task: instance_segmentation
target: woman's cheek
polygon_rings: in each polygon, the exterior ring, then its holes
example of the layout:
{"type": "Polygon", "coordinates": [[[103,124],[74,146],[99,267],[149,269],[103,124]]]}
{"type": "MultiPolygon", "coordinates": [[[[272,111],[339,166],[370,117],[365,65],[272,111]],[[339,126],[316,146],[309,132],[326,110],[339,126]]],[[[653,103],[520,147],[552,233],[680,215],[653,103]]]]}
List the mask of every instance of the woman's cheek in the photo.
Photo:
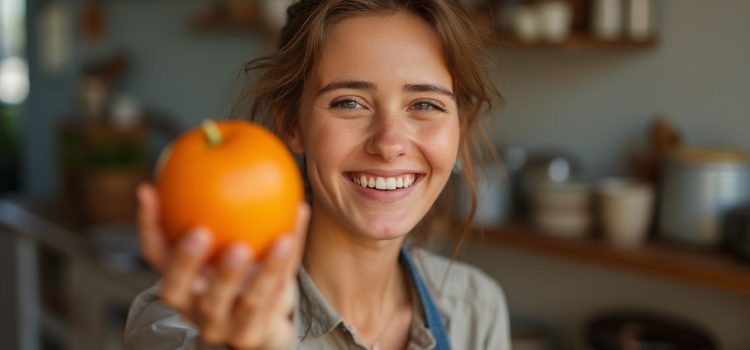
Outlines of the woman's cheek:
{"type": "Polygon", "coordinates": [[[424,149],[428,150],[430,155],[428,160],[435,171],[440,170],[452,170],[457,155],[459,143],[459,127],[458,122],[450,122],[431,126],[430,128],[422,131],[424,137],[419,137],[426,142],[424,149]]]}
{"type": "Polygon", "coordinates": [[[342,123],[329,122],[325,125],[318,125],[312,124],[309,131],[311,136],[308,140],[314,140],[308,145],[308,149],[314,151],[309,155],[314,157],[316,162],[329,165],[340,163],[343,159],[351,150],[354,145],[358,136],[358,131],[353,126],[342,123]]]}

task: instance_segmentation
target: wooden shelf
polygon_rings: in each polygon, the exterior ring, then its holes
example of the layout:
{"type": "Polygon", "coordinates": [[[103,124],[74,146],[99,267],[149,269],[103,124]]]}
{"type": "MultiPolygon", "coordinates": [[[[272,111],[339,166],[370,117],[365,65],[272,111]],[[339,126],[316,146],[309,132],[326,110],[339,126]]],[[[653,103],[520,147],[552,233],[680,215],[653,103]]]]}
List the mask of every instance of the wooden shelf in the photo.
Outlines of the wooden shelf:
{"type": "Polygon", "coordinates": [[[690,284],[715,288],[726,291],[750,296],[750,265],[721,252],[696,250],[660,242],[652,242],[636,248],[628,249],[615,247],[599,239],[566,239],[540,235],[520,225],[494,230],[485,230],[481,236],[488,243],[514,248],[549,256],[558,257],[590,264],[619,269],[690,284]]]}
{"type": "Polygon", "coordinates": [[[203,32],[234,32],[241,33],[259,30],[261,27],[261,23],[257,20],[243,20],[215,17],[199,17],[201,18],[196,18],[190,22],[190,28],[196,31],[203,32]]]}
{"type": "Polygon", "coordinates": [[[251,31],[261,30],[266,24],[262,14],[262,9],[260,4],[256,2],[235,1],[229,2],[218,1],[214,0],[205,3],[203,8],[194,16],[190,22],[191,29],[200,32],[239,33],[243,33],[251,31]]]}
{"type": "Polygon", "coordinates": [[[277,29],[272,27],[265,19],[258,16],[243,18],[238,18],[225,15],[204,15],[193,18],[189,23],[189,30],[195,33],[202,34],[233,35],[244,37],[249,34],[258,37],[262,45],[268,46],[270,48],[275,48],[279,34],[277,29]]]}
{"type": "Polygon", "coordinates": [[[494,47],[509,49],[550,48],[554,49],[571,50],[602,48],[621,49],[645,49],[655,47],[658,43],[657,38],[651,38],[643,40],[635,40],[626,38],[622,38],[611,40],[604,40],[585,33],[574,33],[564,41],[558,42],[542,41],[542,40],[531,42],[522,41],[516,37],[505,35],[497,35],[490,44],[494,47]]]}

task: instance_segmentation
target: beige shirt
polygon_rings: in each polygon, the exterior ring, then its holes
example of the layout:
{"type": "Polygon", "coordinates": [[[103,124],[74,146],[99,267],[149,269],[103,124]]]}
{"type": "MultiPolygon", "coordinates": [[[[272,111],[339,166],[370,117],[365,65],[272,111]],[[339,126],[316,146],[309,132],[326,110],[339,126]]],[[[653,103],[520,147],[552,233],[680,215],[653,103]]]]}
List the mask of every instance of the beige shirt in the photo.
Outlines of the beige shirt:
{"type": "MultiPolygon", "coordinates": [[[[508,315],[504,294],[495,281],[476,268],[457,261],[453,262],[423,249],[413,249],[411,255],[443,319],[452,350],[490,349],[495,350],[510,350],[510,341],[508,315]]],[[[195,327],[161,302],[158,297],[158,284],[140,294],[131,305],[125,331],[125,349],[221,349],[224,347],[203,344],[195,327]]],[[[314,350],[323,349],[349,349],[366,350],[366,346],[358,340],[355,329],[345,323],[341,317],[319,291],[305,270],[301,268],[298,275],[300,297],[294,312],[295,325],[297,330],[296,349],[314,350]]],[[[410,330],[409,350],[425,350],[434,348],[435,341],[430,330],[426,327],[423,312],[417,312],[413,318],[410,330]]],[[[412,287],[412,300],[416,310],[421,310],[421,303],[417,300],[418,296],[412,287]]]]}

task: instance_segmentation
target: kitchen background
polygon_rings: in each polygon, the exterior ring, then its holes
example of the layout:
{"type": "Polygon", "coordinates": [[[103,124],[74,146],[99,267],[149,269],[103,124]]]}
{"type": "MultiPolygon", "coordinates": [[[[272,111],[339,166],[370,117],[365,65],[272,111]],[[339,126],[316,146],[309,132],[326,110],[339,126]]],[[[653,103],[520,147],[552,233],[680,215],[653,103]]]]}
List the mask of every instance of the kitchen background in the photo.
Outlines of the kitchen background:
{"type": "MultiPolygon", "coordinates": [[[[487,125],[505,160],[514,193],[490,185],[497,198],[485,199],[487,229],[468,246],[461,259],[477,264],[500,282],[508,297],[516,334],[515,349],[594,349],[592,338],[633,337],[656,345],[667,334],[687,340],[706,332],[720,349],[750,349],[750,265],[735,256],[742,252],[719,252],[715,238],[668,237],[642,246],[639,242],[614,245],[588,234],[595,212],[587,210],[590,197],[580,204],[583,192],[604,195],[603,187],[587,187],[606,177],[649,174],[649,158],[678,143],[750,152],[750,85],[749,2],[744,0],[574,0],[560,1],[465,1],[476,10],[477,20],[504,32],[490,48],[493,79],[506,98],[505,106],[493,111],[487,125]],[[543,221],[540,213],[556,199],[564,202],[553,209],[584,218],[579,223],[543,221]],[[621,318],[640,318],[640,331],[600,320],[610,310],[621,318]],[[647,27],[627,13],[638,3],[649,4],[647,27]],[[511,202],[517,215],[525,202],[533,226],[509,219],[511,202]],[[555,186],[534,187],[533,176],[550,177],[555,186]],[[699,329],[677,336],[677,322],[699,329]],[[669,326],[654,326],[656,318],[669,318],[669,326]]],[[[117,348],[125,310],[133,293],[154,278],[132,259],[132,225],[115,222],[122,209],[103,198],[102,181],[85,172],[111,163],[135,169],[119,183],[134,183],[170,138],[209,117],[227,117],[234,79],[245,61],[271,50],[266,31],[273,31],[273,20],[259,26],[257,1],[235,1],[233,14],[222,18],[209,0],[38,0],[34,1],[2,0],[2,92],[0,135],[0,240],[3,280],[14,281],[0,288],[3,309],[10,311],[0,319],[0,339],[9,339],[14,348],[117,348]],[[91,130],[115,150],[80,166],[75,141],[95,139],[91,130]],[[24,87],[24,79],[12,78],[25,71],[22,63],[7,64],[9,56],[28,60],[29,94],[22,103],[12,98],[24,87]],[[113,115],[121,128],[85,126],[105,114],[113,115]],[[58,204],[62,193],[79,197],[78,206],[58,204]],[[99,220],[97,225],[82,224],[80,212],[88,210],[88,221],[99,220]],[[137,120],[145,118],[148,134],[137,120]]],[[[729,191],[735,194],[750,186],[747,180],[729,191]]],[[[686,176],[678,170],[664,170],[663,176],[686,176]]],[[[741,179],[743,161],[731,161],[741,179]]],[[[653,229],[669,231],[670,223],[657,223],[653,229]]],[[[449,250],[450,245],[440,241],[435,248],[449,250]]]]}

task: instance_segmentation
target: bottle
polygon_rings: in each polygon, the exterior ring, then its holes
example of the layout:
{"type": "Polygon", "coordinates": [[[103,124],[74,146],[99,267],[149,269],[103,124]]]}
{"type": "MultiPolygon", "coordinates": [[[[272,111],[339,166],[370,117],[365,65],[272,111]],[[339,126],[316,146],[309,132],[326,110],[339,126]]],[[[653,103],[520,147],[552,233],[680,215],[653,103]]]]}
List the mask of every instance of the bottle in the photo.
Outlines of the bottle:
{"type": "Polygon", "coordinates": [[[652,25],[652,0],[629,0],[627,29],[629,38],[636,40],[646,40],[651,37],[652,25]]]}
{"type": "Polygon", "coordinates": [[[623,4],[622,0],[594,0],[592,3],[592,27],[595,36],[601,39],[608,40],[616,39],[620,37],[622,33],[622,24],[623,4]]]}
{"type": "Polygon", "coordinates": [[[141,106],[135,98],[127,95],[120,95],[114,102],[112,106],[111,117],[112,126],[119,130],[129,130],[133,129],[139,125],[142,117],[141,106]]]}
{"type": "Polygon", "coordinates": [[[548,0],[538,4],[536,9],[539,20],[541,32],[545,39],[552,42],[560,42],[565,40],[569,35],[572,23],[572,8],[569,2],[558,0],[548,0]]]}

